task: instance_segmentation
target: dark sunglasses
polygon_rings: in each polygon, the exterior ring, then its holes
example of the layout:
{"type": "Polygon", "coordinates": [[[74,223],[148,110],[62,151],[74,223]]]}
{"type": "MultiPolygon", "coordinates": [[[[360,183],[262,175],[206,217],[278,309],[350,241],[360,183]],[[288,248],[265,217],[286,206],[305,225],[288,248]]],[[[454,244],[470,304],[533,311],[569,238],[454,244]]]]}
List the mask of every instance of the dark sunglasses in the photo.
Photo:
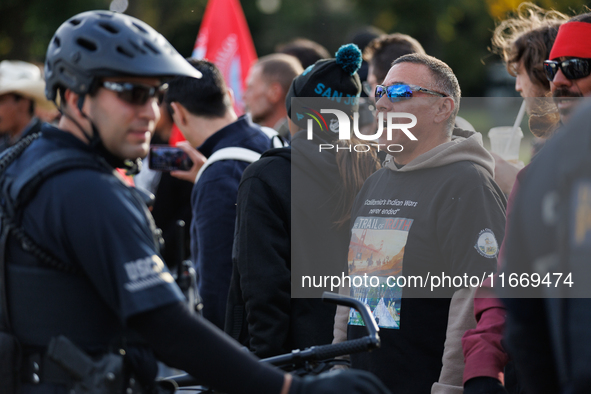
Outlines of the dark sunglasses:
{"type": "Polygon", "coordinates": [[[108,81],[102,82],[102,87],[115,92],[120,99],[130,104],[144,106],[148,101],[148,100],[156,98],[159,105],[161,104],[165,93],[168,88],[168,84],[164,84],[158,87],[139,84],[134,84],[126,82],[121,83],[108,81]]]}
{"type": "Polygon", "coordinates": [[[397,102],[402,100],[409,99],[413,97],[414,92],[422,92],[441,97],[448,97],[444,94],[414,85],[402,84],[396,84],[389,86],[377,85],[375,91],[375,97],[377,101],[379,99],[386,94],[391,102],[397,102]]]}
{"type": "Polygon", "coordinates": [[[551,83],[560,69],[566,78],[570,80],[578,79],[586,77],[590,75],[591,71],[590,65],[591,59],[575,58],[564,60],[565,61],[557,61],[547,60],[543,62],[544,70],[547,78],[551,83]]]}

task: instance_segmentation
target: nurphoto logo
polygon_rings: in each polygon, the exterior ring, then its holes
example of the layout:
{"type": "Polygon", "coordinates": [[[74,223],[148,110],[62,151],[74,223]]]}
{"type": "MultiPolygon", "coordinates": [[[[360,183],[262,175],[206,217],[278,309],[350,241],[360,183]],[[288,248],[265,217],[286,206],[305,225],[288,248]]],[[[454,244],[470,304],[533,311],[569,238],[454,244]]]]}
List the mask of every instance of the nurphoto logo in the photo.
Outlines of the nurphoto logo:
{"type": "MultiPolygon", "coordinates": [[[[313,140],[313,133],[314,121],[319,126],[320,130],[326,130],[334,133],[338,132],[339,140],[347,140],[351,139],[351,129],[358,139],[369,142],[366,144],[356,144],[345,147],[332,144],[319,144],[319,151],[335,149],[337,150],[346,150],[358,152],[366,152],[370,150],[372,145],[378,149],[386,150],[391,153],[402,152],[403,146],[399,144],[387,144],[378,142],[384,131],[384,112],[378,113],[377,129],[374,134],[364,134],[359,131],[359,112],[353,112],[353,125],[352,129],[349,116],[345,112],[335,109],[321,109],[320,112],[308,107],[303,107],[310,112],[304,113],[310,117],[307,121],[307,140],[313,140]],[[337,120],[333,119],[328,125],[322,114],[332,114],[336,116],[337,120]]],[[[401,130],[410,140],[417,141],[417,139],[409,129],[415,126],[417,122],[416,116],[410,113],[400,112],[391,112],[387,113],[386,128],[386,136],[388,141],[392,141],[392,136],[393,130],[401,130]],[[410,119],[409,123],[394,123],[400,121],[400,119],[410,119]]]]}

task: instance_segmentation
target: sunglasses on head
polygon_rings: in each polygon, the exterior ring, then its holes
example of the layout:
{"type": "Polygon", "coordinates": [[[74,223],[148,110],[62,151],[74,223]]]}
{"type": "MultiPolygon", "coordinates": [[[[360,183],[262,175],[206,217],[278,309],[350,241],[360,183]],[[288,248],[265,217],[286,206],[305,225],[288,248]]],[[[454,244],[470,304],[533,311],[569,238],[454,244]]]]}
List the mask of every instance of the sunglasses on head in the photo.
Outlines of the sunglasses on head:
{"type": "Polygon", "coordinates": [[[148,100],[156,98],[159,105],[161,104],[165,93],[168,87],[168,84],[164,84],[158,87],[151,86],[140,84],[136,84],[125,82],[116,82],[106,81],[102,83],[102,87],[115,92],[120,99],[130,104],[144,106],[148,101],[148,100]]]}
{"type": "Polygon", "coordinates": [[[441,93],[430,90],[419,86],[406,84],[397,84],[389,86],[377,85],[375,91],[375,98],[379,99],[386,94],[391,102],[397,102],[403,100],[412,98],[414,96],[414,92],[422,92],[440,97],[447,97],[446,95],[441,93]]]}
{"type": "Polygon", "coordinates": [[[570,80],[583,78],[589,76],[591,72],[590,59],[577,58],[574,58],[562,61],[557,61],[547,60],[543,62],[544,69],[547,79],[552,82],[558,71],[559,68],[566,78],[570,80]]]}

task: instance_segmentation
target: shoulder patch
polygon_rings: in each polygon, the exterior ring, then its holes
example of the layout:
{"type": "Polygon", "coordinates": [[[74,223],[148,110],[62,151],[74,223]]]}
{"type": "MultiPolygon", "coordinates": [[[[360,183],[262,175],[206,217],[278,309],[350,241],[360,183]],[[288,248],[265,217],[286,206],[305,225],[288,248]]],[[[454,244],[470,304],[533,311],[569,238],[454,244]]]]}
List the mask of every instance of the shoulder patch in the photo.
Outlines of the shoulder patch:
{"type": "Polygon", "coordinates": [[[496,258],[498,254],[499,248],[496,238],[492,230],[485,228],[479,234],[478,239],[474,247],[483,257],[490,258],[496,258]]]}
{"type": "Polygon", "coordinates": [[[338,133],[339,131],[339,123],[337,119],[331,119],[329,129],[334,133],[338,133]]]}

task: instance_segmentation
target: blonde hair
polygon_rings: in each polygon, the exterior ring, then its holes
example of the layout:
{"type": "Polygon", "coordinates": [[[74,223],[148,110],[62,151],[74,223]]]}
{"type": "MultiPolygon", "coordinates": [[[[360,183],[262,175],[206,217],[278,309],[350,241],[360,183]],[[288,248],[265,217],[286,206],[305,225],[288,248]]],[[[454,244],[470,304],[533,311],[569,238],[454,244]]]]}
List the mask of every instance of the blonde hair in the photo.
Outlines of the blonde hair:
{"type": "Polygon", "coordinates": [[[513,16],[501,21],[493,32],[491,52],[499,55],[506,64],[509,73],[515,77],[515,65],[522,61],[531,80],[549,90],[549,84],[545,76],[542,63],[547,60],[558,31],[559,26],[570,18],[566,15],[554,10],[546,10],[530,2],[520,3],[513,16]]]}

